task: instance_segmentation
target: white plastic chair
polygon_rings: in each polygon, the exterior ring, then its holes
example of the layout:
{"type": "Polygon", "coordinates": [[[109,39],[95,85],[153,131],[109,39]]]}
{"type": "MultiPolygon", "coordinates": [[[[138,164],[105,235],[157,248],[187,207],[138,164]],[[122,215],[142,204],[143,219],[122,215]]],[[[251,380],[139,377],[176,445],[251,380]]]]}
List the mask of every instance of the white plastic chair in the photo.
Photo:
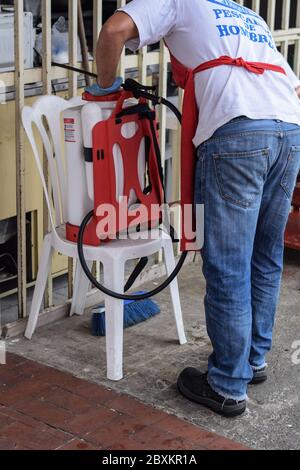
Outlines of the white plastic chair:
{"type": "MultiPolygon", "coordinates": [[[[84,313],[86,296],[90,286],[89,281],[84,273],[78,260],[77,245],[67,240],[65,236],[65,225],[67,221],[66,187],[67,181],[64,165],[62,148],[63,138],[61,128],[61,113],[67,109],[84,104],[79,97],[68,101],[56,96],[44,96],[37,99],[32,107],[24,107],[22,114],[23,125],[31,145],[43,187],[48,208],[51,225],[51,230],[44,239],[36,284],[35,288],[28,322],[25,334],[26,338],[31,339],[36,327],[51,263],[51,259],[53,250],[76,260],[76,267],[73,296],[70,314],[82,315],[84,313]],[[53,207],[44,176],[41,161],[32,126],[35,125],[41,137],[48,160],[53,196],[53,207]],[[48,125],[48,133],[44,124],[45,118],[48,125]]],[[[146,239],[130,240],[114,241],[98,247],[94,247],[85,245],[83,252],[90,268],[95,260],[101,262],[103,266],[105,284],[109,289],[122,293],[124,286],[124,269],[126,261],[152,255],[163,249],[167,273],[171,274],[175,266],[175,262],[171,238],[165,232],[157,231],[157,236],[146,239]]],[[[106,324],[107,377],[111,380],[120,380],[123,376],[123,302],[107,296],[105,298],[106,324]]],[[[173,309],[180,344],[186,344],[177,280],[175,279],[170,286],[173,309]]]]}

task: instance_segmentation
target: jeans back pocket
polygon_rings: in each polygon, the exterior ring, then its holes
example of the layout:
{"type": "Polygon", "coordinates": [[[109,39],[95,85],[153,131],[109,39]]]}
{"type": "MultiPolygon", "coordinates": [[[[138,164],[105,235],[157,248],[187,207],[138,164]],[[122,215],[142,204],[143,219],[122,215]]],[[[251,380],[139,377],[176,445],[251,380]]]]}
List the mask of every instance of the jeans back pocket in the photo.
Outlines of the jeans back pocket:
{"type": "Polygon", "coordinates": [[[290,150],[285,168],[281,182],[281,185],[286,194],[288,198],[292,197],[293,193],[296,183],[297,176],[300,169],[300,147],[293,146],[290,150]]]}
{"type": "Polygon", "coordinates": [[[213,155],[216,175],[220,193],[223,199],[244,208],[250,208],[256,199],[261,196],[268,169],[268,160],[270,149],[267,148],[257,150],[231,153],[219,153],[213,155]]]}

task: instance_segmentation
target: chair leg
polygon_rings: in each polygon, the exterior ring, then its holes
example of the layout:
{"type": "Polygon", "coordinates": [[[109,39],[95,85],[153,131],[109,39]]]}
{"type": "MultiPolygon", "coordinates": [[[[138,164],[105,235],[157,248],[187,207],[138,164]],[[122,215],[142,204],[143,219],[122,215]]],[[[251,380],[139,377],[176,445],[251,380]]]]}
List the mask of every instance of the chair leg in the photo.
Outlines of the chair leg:
{"type": "MultiPolygon", "coordinates": [[[[124,311],[124,304],[122,300],[115,299],[105,295],[105,312],[106,334],[107,373],[107,378],[113,381],[117,381],[123,379],[123,331],[124,323],[123,319],[124,311]]],[[[104,264],[104,278],[106,287],[116,292],[122,293],[124,289],[124,262],[117,260],[112,260],[104,264]]]]}
{"type": "MultiPolygon", "coordinates": [[[[180,300],[179,291],[177,278],[170,284],[170,289],[173,311],[176,323],[177,331],[179,339],[180,344],[182,345],[187,343],[184,328],[181,305],[180,300]]],[[[165,240],[164,247],[165,263],[168,276],[171,275],[175,268],[175,261],[172,243],[171,239],[167,239],[169,240],[165,240]]]]}
{"type": "MultiPolygon", "coordinates": [[[[90,282],[83,270],[80,264],[79,260],[77,260],[74,284],[73,295],[72,303],[70,312],[70,316],[77,315],[83,315],[85,307],[87,294],[90,288],[90,282]]],[[[91,270],[93,263],[94,262],[90,261],[86,263],[91,270]]]]}
{"type": "Polygon", "coordinates": [[[37,278],[32,301],[30,313],[25,333],[25,337],[30,340],[32,337],[36,328],[39,314],[42,303],[47,281],[49,272],[51,267],[52,252],[53,252],[51,241],[51,236],[47,235],[44,240],[42,248],[41,260],[40,261],[37,278]]]}

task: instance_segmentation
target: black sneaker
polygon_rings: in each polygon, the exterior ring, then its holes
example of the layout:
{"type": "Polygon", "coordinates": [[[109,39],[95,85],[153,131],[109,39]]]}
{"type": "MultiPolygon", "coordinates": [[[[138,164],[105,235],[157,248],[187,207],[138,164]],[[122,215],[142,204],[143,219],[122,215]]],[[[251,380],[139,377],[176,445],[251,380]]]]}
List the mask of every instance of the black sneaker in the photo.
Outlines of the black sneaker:
{"type": "Polygon", "coordinates": [[[210,386],[207,380],[207,374],[203,374],[194,368],[186,368],[180,373],[177,383],[178,389],[182,395],[191,400],[209,408],[219,414],[228,417],[233,417],[242,414],[246,409],[246,400],[238,401],[231,399],[224,398],[213,390],[210,386]]]}
{"type": "Polygon", "coordinates": [[[266,367],[261,368],[263,369],[255,370],[253,372],[253,377],[251,381],[249,383],[250,385],[254,385],[262,383],[266,381],[267,379],[266,367]]]}

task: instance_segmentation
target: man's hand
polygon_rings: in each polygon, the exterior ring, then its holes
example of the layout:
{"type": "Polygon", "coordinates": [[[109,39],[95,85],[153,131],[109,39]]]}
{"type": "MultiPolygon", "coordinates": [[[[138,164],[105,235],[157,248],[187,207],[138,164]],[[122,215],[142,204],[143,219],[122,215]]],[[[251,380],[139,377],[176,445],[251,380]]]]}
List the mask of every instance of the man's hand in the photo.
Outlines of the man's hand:
{"type": "Polygon", "coordinates": [[[296,92],[300,100],[300,86],[296,88],[296,92]]]}
{"type": "Polygon", "coordinates": [[[96,56],[98,76],[98,84],[102,90],[112,87],[115,81],[117,68],[124,46],[127,41],[138,37],[139,35],[137,28],[130,16],[122,12],[116,12],[103,26],[98,40],[96,56]]]}

